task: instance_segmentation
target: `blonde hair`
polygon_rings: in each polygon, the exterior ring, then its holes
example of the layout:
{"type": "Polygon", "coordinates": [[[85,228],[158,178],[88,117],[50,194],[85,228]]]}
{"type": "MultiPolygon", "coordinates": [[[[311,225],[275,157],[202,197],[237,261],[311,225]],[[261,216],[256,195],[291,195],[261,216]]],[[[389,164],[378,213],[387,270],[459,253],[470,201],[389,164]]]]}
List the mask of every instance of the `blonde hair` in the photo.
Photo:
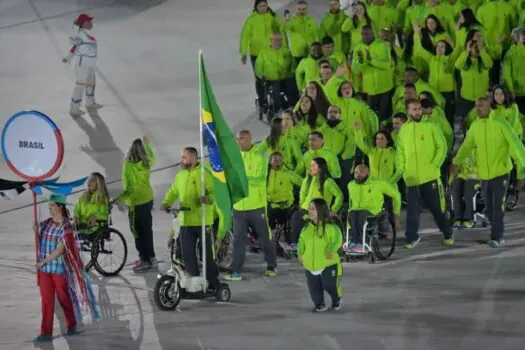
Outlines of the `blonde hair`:
{"type": "Polygon", "coordinates": [[[137,138],[133,142],[130,147],[130,148],[126,157],[126,160],[132,163],[136,163],[141,162],[148,168],[150,167],[149,159],[144,145],[141,139],[137,138]]]}
{"type": "Polygon", "coordinates": [[[91,193],[87,190],[83,193],[82,197],[88,202],[92,204],[103,204],[109,202],[109,193],[106,185],[104,176],[98,172],[90,173],[90,177],[94,178],[96,183],[96,187],[95,192],[91,193]]]}

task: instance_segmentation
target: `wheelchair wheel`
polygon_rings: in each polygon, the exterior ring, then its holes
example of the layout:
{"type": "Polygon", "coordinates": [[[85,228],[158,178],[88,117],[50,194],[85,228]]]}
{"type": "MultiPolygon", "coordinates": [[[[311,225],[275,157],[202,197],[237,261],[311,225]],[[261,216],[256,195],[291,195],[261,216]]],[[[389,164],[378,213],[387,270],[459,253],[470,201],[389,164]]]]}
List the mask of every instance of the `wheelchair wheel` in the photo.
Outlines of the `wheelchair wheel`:
{"type": "Polygon", "coordinates": [[[224,271],[228,270],[230,266],[232,261],[233,241],[231,234],[228,234],[224,239],[220,248],[216,252],[216,256],[215,261],[220,271],[224,271]]]}
{"type": "Polygon", "coordinates": [[[155,303],[160,310],[167,311],[171,311],[176,309],[180,302],[182,297],[181,293],[181,289],[178,281],[176,281],[174,276],[165,275],[160,278],[157,281],[154,288],[154,299],[155,303]]]}
{"type": "Polygon", "coordinates": [[[125,264],[127,259],[127,245],[123,235],[118,230],[111,228],[105,229],[93,240],[91,250],[91,257],[95,270],[104,276],[116,276],[121,271],[125,264]]]}
{"type": "Polygon", "coordinates": [[[506,208],[506,209],[510,211],[514,210],[516,207],[519,201],[520,194],[519,190],[512,189],[507,195],[506,208]]]}
{"type": "MultiPolygon", "coordinates": [[[[374,228],[371,239],[371,244],[373,253],[380,261],[386,260],[393,254],[395,250],[396,238],[397,234],[394,223],[391,217],[388,214],[383,220],[383,222],[378,222],[374,228]]],[[[371,257],[371,261],[375,262],[375,258],[373,261],[371,257]]]]}

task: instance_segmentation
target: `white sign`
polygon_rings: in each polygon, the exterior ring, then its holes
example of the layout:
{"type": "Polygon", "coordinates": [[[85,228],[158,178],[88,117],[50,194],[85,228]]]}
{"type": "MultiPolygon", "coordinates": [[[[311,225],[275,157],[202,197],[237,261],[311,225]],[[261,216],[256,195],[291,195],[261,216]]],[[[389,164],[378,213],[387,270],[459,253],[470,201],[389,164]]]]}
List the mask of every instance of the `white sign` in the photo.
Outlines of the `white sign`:
{"type": "Polygon", "coordinates": [[[4,159],[11,170],[19,176],[29,181],[39,181],[50,177],[57,171],[61,164],[64,150],[62,137],[60,132],[55,123],[48,116],[36,111],[23,111],[16,114],[8,120],[2,133],[2,151],[4,159]]]}

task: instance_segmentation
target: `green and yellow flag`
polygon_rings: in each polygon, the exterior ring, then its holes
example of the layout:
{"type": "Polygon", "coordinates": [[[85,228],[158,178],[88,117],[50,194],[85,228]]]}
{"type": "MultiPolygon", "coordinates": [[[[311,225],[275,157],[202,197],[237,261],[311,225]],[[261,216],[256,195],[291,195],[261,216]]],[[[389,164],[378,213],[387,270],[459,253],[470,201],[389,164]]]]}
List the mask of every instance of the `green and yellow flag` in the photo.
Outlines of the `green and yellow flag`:
{"type": "Polygon", "coordinates": [[[201,112],[203,131],[203,137],[204,143],[207,147],[212,173],[214,192],[214,199],[219,218],[219,226],[217,237],[221,240],[232,226],[232,208],[234,203],[248,196],[248,183],[239,147],[231,130],[224,118],[217,103],[207,75],[202,54],[201,52],[199,56],[200,64],[200,86],[201,112]]]}

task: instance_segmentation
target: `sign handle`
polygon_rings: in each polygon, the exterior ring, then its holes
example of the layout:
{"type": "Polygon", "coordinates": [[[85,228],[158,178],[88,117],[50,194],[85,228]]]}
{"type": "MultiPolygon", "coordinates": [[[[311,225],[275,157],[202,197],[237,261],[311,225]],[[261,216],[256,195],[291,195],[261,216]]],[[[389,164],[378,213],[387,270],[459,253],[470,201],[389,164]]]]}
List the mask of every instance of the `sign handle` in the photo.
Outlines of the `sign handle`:
{"type": "MultiPolygon", "coordinates": [[[[37,203],[37,196],[36,192],[32,189],[33,199],[33,209],[34,223],[33,227],[35,238],[35,255],[36,253],[35,259],[36,263],[38,262],[39,252],[39,229],[37,203]]],[[[36,275],[37,281],[37,286],[39,286],[39,279],[40,273],[41,272],[37,271],[37,277],[36,275]]]]}

